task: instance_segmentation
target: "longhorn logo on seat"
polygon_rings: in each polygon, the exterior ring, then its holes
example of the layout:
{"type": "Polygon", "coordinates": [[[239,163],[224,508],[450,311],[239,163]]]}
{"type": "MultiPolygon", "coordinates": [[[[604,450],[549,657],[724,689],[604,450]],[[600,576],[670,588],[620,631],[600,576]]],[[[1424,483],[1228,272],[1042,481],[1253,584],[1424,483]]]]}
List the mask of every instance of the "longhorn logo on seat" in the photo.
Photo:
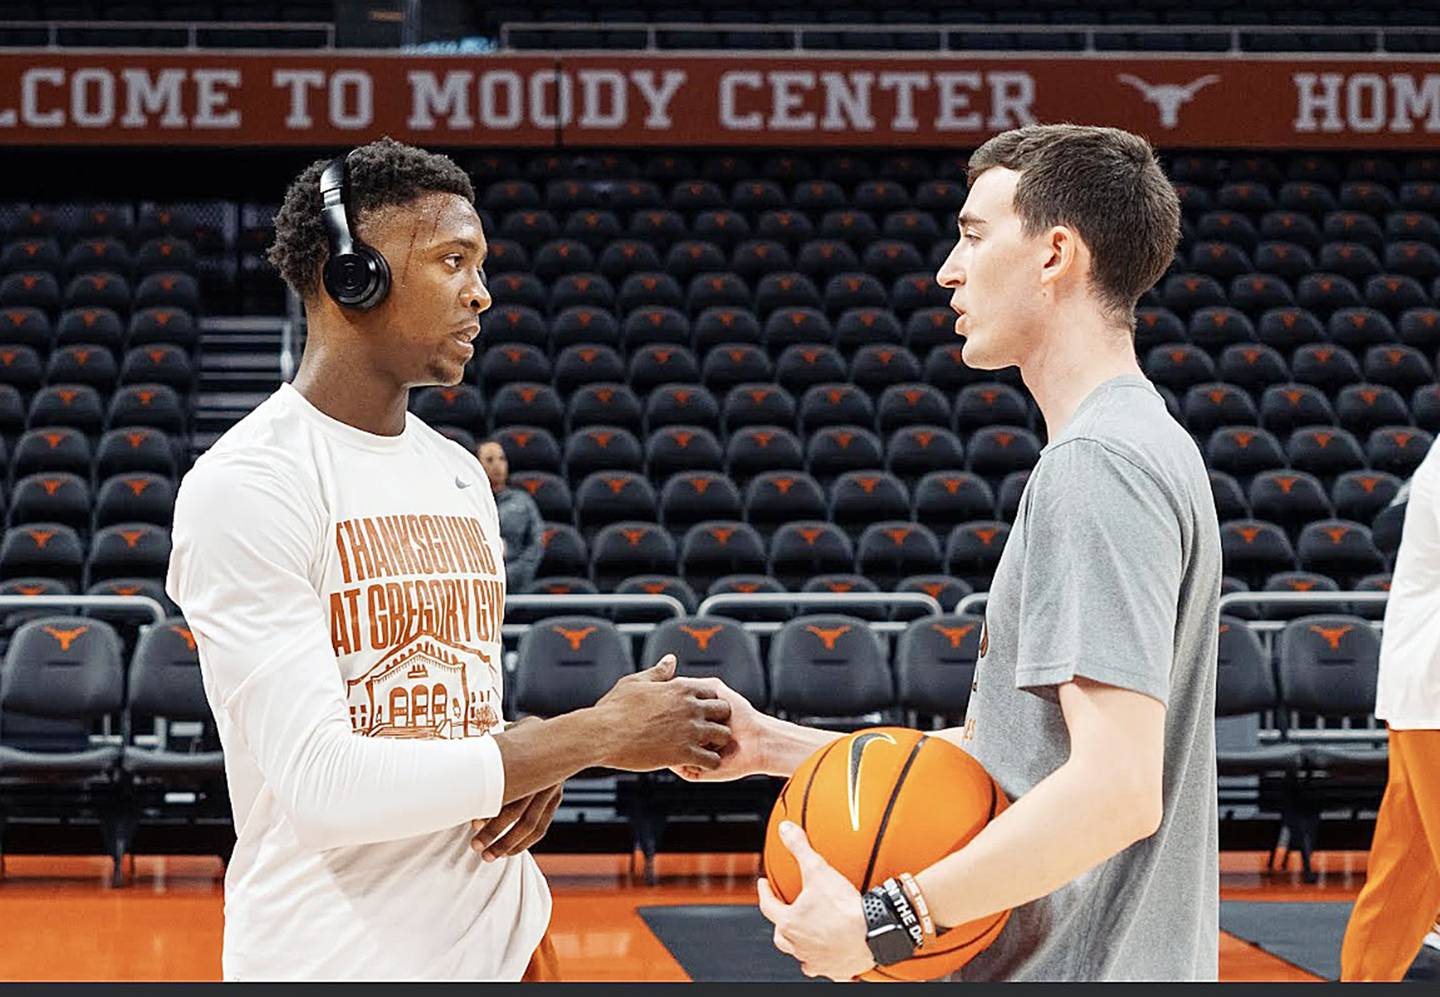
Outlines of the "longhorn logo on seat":
{"type": "Polygon", "coordinates": [[[1315,625],[1310,625],[1309,630],[1325,639],[1332,650],[1339,651],[1341,639],[1355,628],[1349,624],[1334,628],[1328,628],[1315,625]]]}
{"type": "Polygon", "coordinates": [[[699,628],[693,628],[685,625],[679,628],[694,639],[700,652],[707,651],[710,642],[714,636],[722,631],[723,626],[718,625],[713,627],[699,628]]]}
{"type": "Polygon", "coordinates": [[[959,649],[963,641],[975,628],[975,624],[970,624],[959,627],[949,627],[939,624],[932,624],[932,629],[946,638],[954,649],[959,649]]]}
{"type": "Polygon", "coordinates": [[[68,652],[75,640],[89,630],[88,625],[68,630],[60,630],[47,626],[43,628],[44,632],[53,637],[60,645],[62,652],[68,652]]]}
{"type": "Polygon", "coordinates": [[[577,630],[572,630],[554,625],[553,630],[565,638],[570,644],[573,651],[579,651],[584,641],[598,629],[594,625],[577,630]]]}
{"type": "Polygon", "coordinates": [[[826,651],[834,651],[836,647],[836,641],[852,629],[850,625],[844,625],[834,628],[821,628],[814,625],[807,625],[805,629],[819,638],[824,643],[826,651]]]}

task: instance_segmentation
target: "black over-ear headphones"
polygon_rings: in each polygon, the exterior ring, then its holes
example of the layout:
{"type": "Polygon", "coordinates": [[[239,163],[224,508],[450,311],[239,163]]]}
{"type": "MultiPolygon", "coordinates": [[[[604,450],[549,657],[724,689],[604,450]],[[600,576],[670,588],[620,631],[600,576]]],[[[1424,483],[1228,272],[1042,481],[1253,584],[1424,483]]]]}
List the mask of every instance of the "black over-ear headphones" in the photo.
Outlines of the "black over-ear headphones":
{"type": "Polygon", "coordinates": [[[320,177],[321,216],[327,238],[329,255],[323,269],[322,278],[325,289],[336,302],[345,307],[361,311],[373,308],[385,298],[390,288],[391,272],[383,255],[359,239],[353,231],[347,205],[348,185],[348,156],[333,159],[324,169],[320,177]]]}

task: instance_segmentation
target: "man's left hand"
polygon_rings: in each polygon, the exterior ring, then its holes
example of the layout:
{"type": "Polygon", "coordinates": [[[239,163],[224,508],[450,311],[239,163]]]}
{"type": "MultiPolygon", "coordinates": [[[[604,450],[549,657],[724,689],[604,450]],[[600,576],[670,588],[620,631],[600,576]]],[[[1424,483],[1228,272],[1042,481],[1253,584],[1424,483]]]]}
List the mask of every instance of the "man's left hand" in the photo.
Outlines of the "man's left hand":
{"type": "Polygon", "coordinates": [[[513,801],[507,805],[493,818],[471,820],[473,836],[469,846],[480,854],[487,863],[498,858],[515,855],[527,850],[544,837],[563,796],[563,783],[513,801]]]}
{"type": "Polygon", "coordinates": [[[876,966],[866,940],[865,921],[859,891],[811,847],[804,832],[799,826],[787,821],[780,826],[781,841],[798,862],[802,879],[801,892],[793,903],[787,904],[778,899],[764,878],[757,883],[761,912],[775,925],[774,942],[776,948],[796,958],[807,977],[825,976],[837,981],[849,981],[876,966]]]}
{"type": "MultiPolygon", "coordinates": [[[[563,783],[526,797],[515,800],[503,807],[494,818],[471,820],[472,839],[469,846],[481,855],[486,862],[523,852],[543,838],[563,797],[563,783]]],[[[539,721],[537,717],[530,716],[508,725],[512,727],[539,721]]]]}

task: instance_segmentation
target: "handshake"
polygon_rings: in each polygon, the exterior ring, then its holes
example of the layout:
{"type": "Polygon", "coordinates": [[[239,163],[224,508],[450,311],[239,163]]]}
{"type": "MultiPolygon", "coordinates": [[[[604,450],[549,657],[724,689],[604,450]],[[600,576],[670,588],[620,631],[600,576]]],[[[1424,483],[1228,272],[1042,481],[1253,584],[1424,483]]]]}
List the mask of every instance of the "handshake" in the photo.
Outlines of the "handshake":
{"type": "Polygon", "coordinates": [[[688,780],[726,781],[763,771],[762,733],[765,717],[744,698],[716,678],[676,677],[675,655],[666,655],[652,669],[620,679],[594,708],[606,717],[606,726],[620,735],[602,763],[610,768],[632,771],[670,769],[688,780]]]}

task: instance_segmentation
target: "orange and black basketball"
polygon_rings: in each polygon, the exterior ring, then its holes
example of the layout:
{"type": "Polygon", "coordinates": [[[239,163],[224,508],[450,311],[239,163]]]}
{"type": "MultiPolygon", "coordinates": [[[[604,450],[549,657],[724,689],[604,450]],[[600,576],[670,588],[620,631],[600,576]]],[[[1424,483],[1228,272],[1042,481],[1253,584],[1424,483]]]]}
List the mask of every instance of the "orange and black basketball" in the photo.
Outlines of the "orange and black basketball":
{"type": "MultiPolygon", "coordinates": [[[[763,863],[766,877],[777,898],[792,903],[802,887],[799,867],[779,837],[779,824],[788,819],[804,829],[814,849],[862,892],[902,872],[917,873],[964,846],[1009,804],[1003,790],[976,760],[947,741],[910,729],[885,727],[865,729],[835,741],[811,756],[797,769],[780,794],[767,827],[763,863]]],[[[870,971],[860,978],[871,981],[919,981],[939,978],[964,966],[998,936],[1010,914],[1006,911],[952,929],[927,944],[910,960],[870,971]]]]}

